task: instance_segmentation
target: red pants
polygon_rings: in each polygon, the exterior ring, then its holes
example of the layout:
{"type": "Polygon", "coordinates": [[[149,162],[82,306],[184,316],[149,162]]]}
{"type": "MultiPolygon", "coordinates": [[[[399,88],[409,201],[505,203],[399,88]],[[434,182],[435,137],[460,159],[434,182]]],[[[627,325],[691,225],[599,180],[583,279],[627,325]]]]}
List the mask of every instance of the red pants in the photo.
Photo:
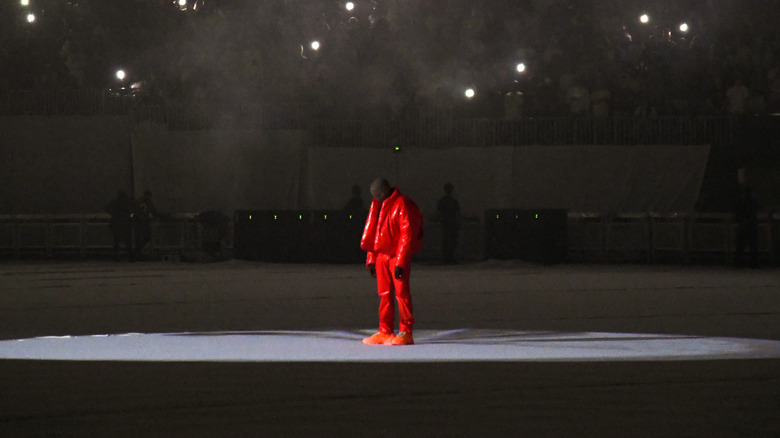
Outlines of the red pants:
{"type": "Polygon", "coordinates": [[[381,253],[377,255],[375,264],[378,292],[380,298],[379,311],[379,331],[385,333],[393,333],[395,314],[395,300],[398,304],[399,320],[399,331],[411,333],[414,320],[412,313],[412,301],[410,293],[409,270],[405,271],[402,279],[395,279],[394,274],[395,265],[392,257],[381,253]]]}

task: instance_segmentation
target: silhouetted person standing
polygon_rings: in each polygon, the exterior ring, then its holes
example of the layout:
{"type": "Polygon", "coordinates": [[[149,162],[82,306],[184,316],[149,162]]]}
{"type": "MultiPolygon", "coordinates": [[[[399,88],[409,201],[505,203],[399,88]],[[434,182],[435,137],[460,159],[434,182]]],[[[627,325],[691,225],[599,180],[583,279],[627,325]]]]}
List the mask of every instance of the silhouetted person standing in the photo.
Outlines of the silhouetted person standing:
{"type": "Polygon", "coordinates": [[[359,185],[353,185],[351,190],[352,196],[346,204],[344,205],[343,210],[349,214],[360,215],[365,215],[366,210],[359,185]]]}
{"type": "Polygon", "coordinates": [[[157,211],[152,200],[152,191],[146,190],[143,195],[138,201],[138,213],[135,222],[135,229],[136,251],[140,253],[143,249],[151,240],[151,227],[153,219],[157,216],[157,211]]]}
{"type": "Polygon", "coordinates": [[[126,249],[129,261],[134,261],[134,252],[132,242],[133,222],[136,209],[134,204],[134,200],[123,191],[119,191],[114,199],[106,205],[105,210],[111,215],[109,226],[113,236],[113,247],[115,260],[119,261],[119,248],[120,242],[123,243],[126,249]]]}
{"type": "Polygon", "coordinates": [[[343,223],[344,228],[343,233],[348,239],[347,246],[344,247],[342,253],[345,260],[359,262],[364,256],[362,251],[359,245],[355,245],[354,242],[359,242],[361,237],[367,212],[359,185],[355,184],[351,188],[352,196],[347,202],[342,209],[348,220],[343,223]]]}
{"type": "Polygon", "coordinates": [[[754,268],[758,266],[758,220],[757,215],[759,207],[757,202],[753,196],[750,187],[740,184],[738,196],[734,209],[734,218],[737,225],[735,256],[735,263],[737,267],[744,267],[744,252],[747,245],[750,250],[750,267],[754,268]]]}
{"type": "Polygon", "coordinates": [[[442,233],[442,255],[444,264],[452,264],[456,262],[455,255],[458,238],[460,222],[460,207],[458,201],[452,197],[454,186],[449,182],[444,185],[445,196],[439,199],[437,206],[438,217],[441,223],[442,233]]]}

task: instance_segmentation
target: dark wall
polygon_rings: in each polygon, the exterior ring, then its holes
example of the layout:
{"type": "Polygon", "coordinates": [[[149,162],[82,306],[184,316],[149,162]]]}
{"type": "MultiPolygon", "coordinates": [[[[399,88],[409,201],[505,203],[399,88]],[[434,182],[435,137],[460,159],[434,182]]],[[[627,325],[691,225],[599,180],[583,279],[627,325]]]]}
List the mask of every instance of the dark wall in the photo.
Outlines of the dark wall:
{"type": "Polygon", "coordinates": [[[132,120],[122,116],[75,116],[71,117],[0,117],[0,214],[41,213],[74,213],[102,211],[104,204],[115,195],[117,190],[133,191],[133,175],[131,147],[132,120]]]}

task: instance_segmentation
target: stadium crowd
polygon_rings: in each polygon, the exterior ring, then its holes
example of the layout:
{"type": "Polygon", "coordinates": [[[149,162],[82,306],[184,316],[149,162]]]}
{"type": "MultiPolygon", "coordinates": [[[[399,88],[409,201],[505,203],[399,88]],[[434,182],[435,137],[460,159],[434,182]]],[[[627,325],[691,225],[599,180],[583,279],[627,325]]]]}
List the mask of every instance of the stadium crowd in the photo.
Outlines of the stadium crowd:
{"type": "Polygon", "coordinates": [[[112,89],[135,93],[141,102],[166,105],[219,104],[255,104],[302,107],[308,116],[330,118],[405,118],[450,109],[475,118],[687,116],[780,114],[780,0],[639,1],[635,0],[530,0],[511,2],[503,0],[354,0],[348,9],[346,1],[278,0],[113,0],[25,0],[0,4],[0,99],[16,90],[112,89]],[[469,87],[476,92],[471,100],[463,95],[469,87]],[[127,73],[121,80],[114,75],[119,68],[127,73]]]}

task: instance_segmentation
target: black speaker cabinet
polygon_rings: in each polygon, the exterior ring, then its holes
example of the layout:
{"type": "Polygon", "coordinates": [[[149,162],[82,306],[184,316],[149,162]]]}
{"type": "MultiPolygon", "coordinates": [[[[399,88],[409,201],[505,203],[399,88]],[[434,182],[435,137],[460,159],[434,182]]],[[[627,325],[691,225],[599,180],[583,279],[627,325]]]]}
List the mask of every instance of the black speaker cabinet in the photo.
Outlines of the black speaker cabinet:
{"type": "Polygon", "coordinates": [[[509,259],[520,259],[536,263],[549,264],[562,263],[566,261],[568,240],[567,231],[567,211],[556,209],[525,210],[517,209],[492,209],[485,212],[485,224],[486,254],[488,258],[509,259]]]}
{"type": "Polygon", "coordinates": [[[365,214],[352,214],[341,211],[282,211],[260,210],[237,210],[234,215],[234,252],[236,258],[259,261],[301,263],[305,262],[322,263],[358,263],[365,260],[365,254],[360,248],[360,240],[365,220],[365,214]]]}
{"type": "Polygon", "coordinates": [[[317,211],[312,212],[310,256],[311,261],[321,263],[358,263],[365,260],[366,255],[360,248],[360,241],[365,221],[365,214],[355,214],[337,210],[317,211]]]}
{"type": "Polygon", "coordinates": [[[235,212],[234,219],[234,245],[236,257],[251,260],[259,260],[271,262],[308,262],[311,224],[311,213],[306,211],[298,211],[240,210],[235,212]]]}

